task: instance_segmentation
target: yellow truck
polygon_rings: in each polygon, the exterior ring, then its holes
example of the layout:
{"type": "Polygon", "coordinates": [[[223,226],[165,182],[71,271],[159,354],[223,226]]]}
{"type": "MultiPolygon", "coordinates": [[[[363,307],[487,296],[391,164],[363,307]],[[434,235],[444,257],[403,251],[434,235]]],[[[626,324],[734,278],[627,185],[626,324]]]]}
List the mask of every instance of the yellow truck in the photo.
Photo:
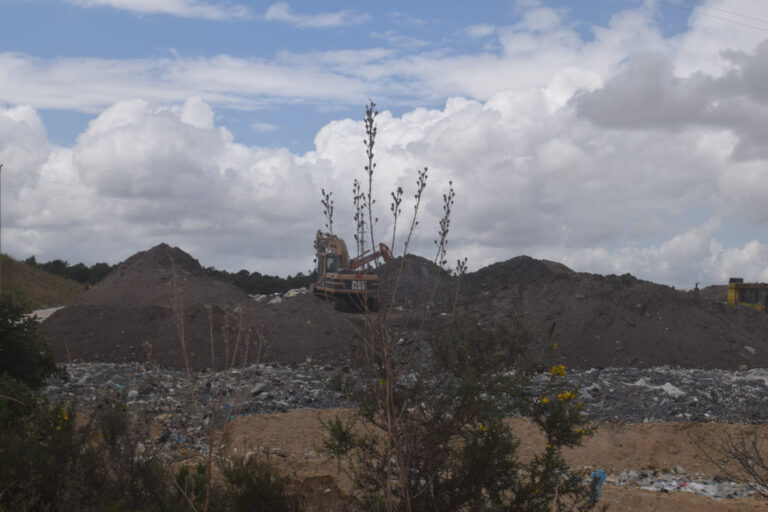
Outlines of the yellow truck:
{"type": "Polygon", "coordinates": [[[763,312],[768,312],[768,284],[764,283],[744,283],[743,278],[730,278],[728,286],[727,303],[731,305],[743,305],[748,306],[763,312]]]}

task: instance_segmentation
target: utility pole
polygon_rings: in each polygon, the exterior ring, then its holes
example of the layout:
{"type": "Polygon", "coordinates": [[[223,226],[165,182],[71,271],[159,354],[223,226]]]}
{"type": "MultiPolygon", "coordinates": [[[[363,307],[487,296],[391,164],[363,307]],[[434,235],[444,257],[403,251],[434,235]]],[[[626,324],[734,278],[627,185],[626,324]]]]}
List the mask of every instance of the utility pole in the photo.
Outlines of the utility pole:
{"type": "Polygon", "coordinates": [[[4,164],[0,164],[0,296],[2,293],[2,280],[1,265],[2,255],[1,234],[2,224],[1,219],[2,221],[1,197],[2,195],[1,180],[1,173],[3,165],[4,164]]]}
{"type": "Polygon", "coordinates": [[[2,194],[1,181],[1,173],[3,165],[4,164],[0,164],[0,296],[2,293],[2,282],[1,265],[2,256],[1,233],[2,225],[1,218],[2,220],[1,198],[2,194]]]}

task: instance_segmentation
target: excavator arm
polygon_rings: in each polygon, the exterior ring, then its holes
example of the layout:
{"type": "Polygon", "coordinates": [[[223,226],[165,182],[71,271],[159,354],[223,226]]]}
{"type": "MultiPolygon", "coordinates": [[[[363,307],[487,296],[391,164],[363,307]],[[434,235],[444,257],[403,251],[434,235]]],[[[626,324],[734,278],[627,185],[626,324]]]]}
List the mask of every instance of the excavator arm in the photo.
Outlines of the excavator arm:
{"type": "Polygon", "coordinates": [[[380,242],[379,246],[379,250],[372,253],[364,252],[360,255],[350,260],[350,269],[356,269],[362,267],[380,257],[386,262],[390,261],[394,258],[392,253],[386,244],[380,242]]]}

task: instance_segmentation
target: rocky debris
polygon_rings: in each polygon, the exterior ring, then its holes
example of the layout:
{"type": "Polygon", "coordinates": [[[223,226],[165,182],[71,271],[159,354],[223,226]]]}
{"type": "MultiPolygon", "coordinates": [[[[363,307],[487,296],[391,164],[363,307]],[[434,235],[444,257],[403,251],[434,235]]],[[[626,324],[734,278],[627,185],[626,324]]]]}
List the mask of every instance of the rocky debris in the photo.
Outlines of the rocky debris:
{"type": "Polygon", "coordinates": [[[678,466],[673,471],[665,470],[650,470],[645,471],[623,470],[617,475],[611,475],[606,478],[606,483],[621,486],[634,486],[646,490],[665,492],[688,492],[716,499],[741,499],[755,494],[755,491],[745,484],[737,483],[724,476],[717,475],[713,476],[701,474],[689,474],[682,468],[678,466]]]}
{"type": "Polygon", "coordinates": [[[334,387],[334,376],[339,372],[330,366],[305,364],[286,366],[262,364],[216,372],[194,372],[191,383],[184,371],[151,367],[136,363],[119,364],[105,363],[76,363],[66,365],[67,374],[65,378],[53,377],[43,392],[51,401],[73,401],[87,414],[99,407],[105,399],[117,399],[126,401],[129,411],[159,426],[162,433],[154,440],[167,451],[182,449],[202,454],[207,446],[207,428],[212,417],[220,427],[228,417],[260,413],[284,412],[300,408],[335,408],[348,405],[340,387],[334,387]]]}
{"type": "MultiPolygon", "coordinates": [[[[358,381],[357,375],[351,368],[306,362],[293,365],[262,364],[216,372],[194,372],[190,383],[184,371],[149,367],[141,364],[75,363],[66,366],[68,378],[52,378],[44,393],[53,400],[75,400],[85,411],[98,405],[99,397],[106,392],[118,393],[126,397],[130,406],[142,412],[182,414],[183,424],[194,424],[193,412],[205,413],[210,410],[214,400],[221,398],[234,415],[281,412],[302,408],[334,408],[351,406],[343,390],[358,381]]],[[[587,415],[595,421],[622,421],[626,423],[691,421],[714,422],[764,423],[768,421],[768,369],[741,371],[675,369],[660,367],[651,369],[611,368],[568,372],[565,378],[570,386],[578,390],[587,415]]],[[[534,397],[543,390],[549,375],[538,375],[528,390],[534,397]]]]}
{"type": "MultiPolygon", "coordinates": [[[[569,371],[567,377],[568,383],[578,390],[588,416],[597,420],[619,420],[631,423],[650,422],[673,422],[677,421],[765,423],[768,419],[768,369],[754,369],[745,371],[701,370],[661,367],[647,369],[625,368],[592,369],[584,371],[569,371]]],[[[543,383],[549,376],[539,376],[536,382],[543,383]]],[[[537,392],[535,386],[531,392],[537,392]]]]}
{"type": "MultiPolygon", "coordinates": [[[[149,367],[141,364],[79,363],[67,365],[68,378],[51,378],[44,392],[52,400],[76,401],[79,408],[87,413],[99,407],[105,396],[119,397],[127,402],[128,410],[158,426],[155,442],[165,456],[172,458],[191,453],[205,454],[208,447],[207,429],[211,420],[220,426],[228,418],[258,413],[284,412],[301,408],[334,408],[351,406],[343,390],[346,383],[354,383],[357,375],[348,368],[308,362],[292,365],[262,364],[216,372],[194,372],[191,384],[184,371],[149,367]]],[[[660,368],[628,369],[613,368],[569,371],[565,377],[574,388],[579,390],[587,413],[593,420],[632,423],[648,421],[707,421],[761,423],[768,421],[768,370],[733,371],[660,368]]],[[[752,493],[747,487],[720,476],[690,474],[679,466],[669,469],[627,470],[608,476],[607,484],[628,485],[665,492],[692,492],[715,498],[740,498],[752,493]]],[[[536,376],[529,391],[534,395],[541,391],[549,375],[536,376]]]]}

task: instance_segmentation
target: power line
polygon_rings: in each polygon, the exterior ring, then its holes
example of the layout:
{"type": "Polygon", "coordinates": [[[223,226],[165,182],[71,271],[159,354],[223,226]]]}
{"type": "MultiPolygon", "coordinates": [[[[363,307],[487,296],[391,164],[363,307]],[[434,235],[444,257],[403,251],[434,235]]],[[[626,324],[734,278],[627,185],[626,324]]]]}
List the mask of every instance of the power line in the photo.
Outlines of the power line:
{"type": "Polygon", "coordinates": [[[744,15],[735,11],[728,10],[711,6],[698,4],[690,0],[680,0],[688,4],[693,4],[690,10],[699,9],[705,9],[710,10],[717,11],[739,17],[744,18],[751,21],[755,21],[768,24],[768,20],[763,19],[751,16],[744,15]]]}
{"type": "Polygon", "coordinates": [[[762,27],[738,21],[706,12],[701,9],[707,8],[721,11],[760,23],[768,23],[768,21],[760,20],[762,19],[747,16],[723,10],[699,5],[686,7],[687,6],[671,3],[669,3],[662,0],[652,0],[658,4],[695,13],[712,18],[764,32],[768,32],[768,27],[762,27]]]}

